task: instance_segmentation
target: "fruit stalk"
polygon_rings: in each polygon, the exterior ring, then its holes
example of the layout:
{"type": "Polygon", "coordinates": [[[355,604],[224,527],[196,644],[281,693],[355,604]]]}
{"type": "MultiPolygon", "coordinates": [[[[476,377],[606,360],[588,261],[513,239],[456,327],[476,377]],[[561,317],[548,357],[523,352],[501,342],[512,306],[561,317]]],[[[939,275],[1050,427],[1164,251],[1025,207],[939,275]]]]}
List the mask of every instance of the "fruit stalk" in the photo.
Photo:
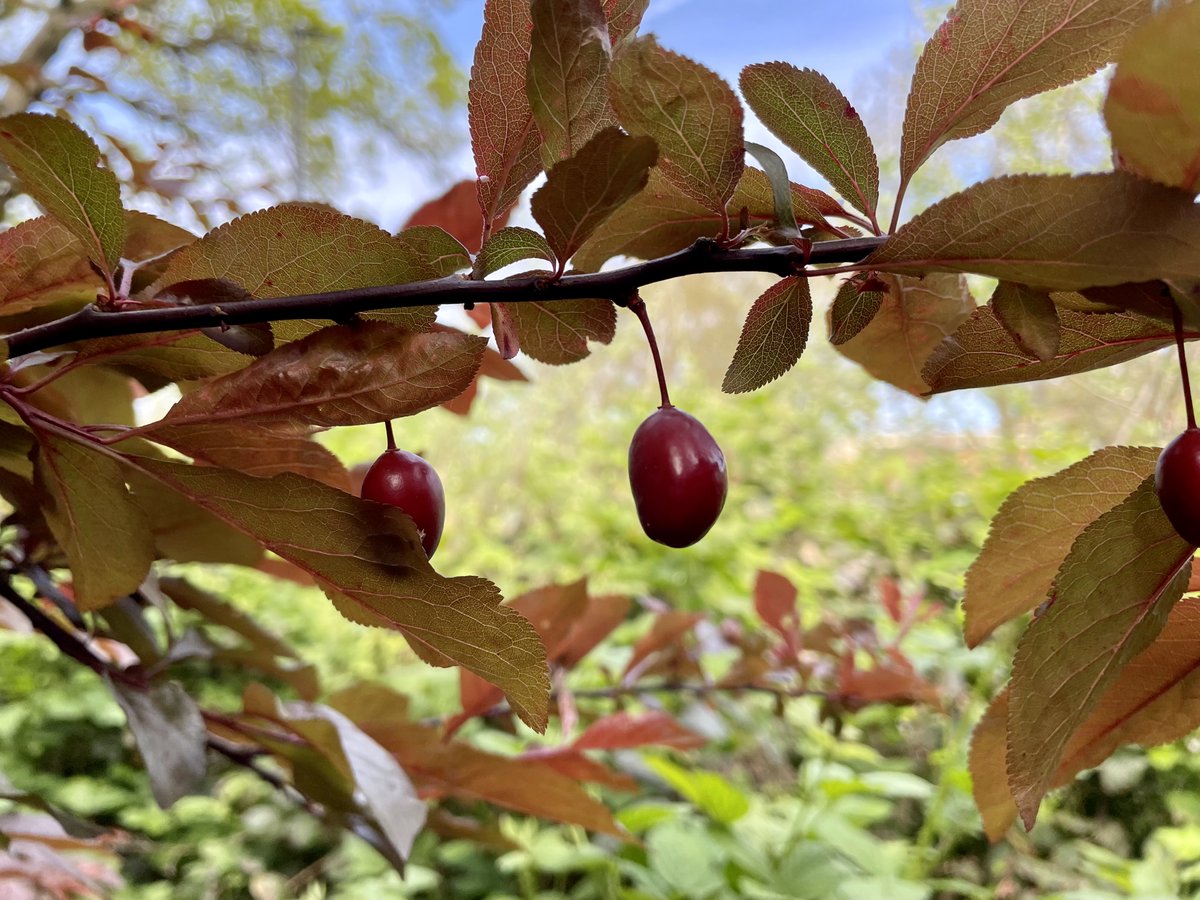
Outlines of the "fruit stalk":
{"type": "Polygon", "coordinates": [[[664,369],[659,349],[644,301],[636,292],[634,298],[629,304],[629,309],[635,313],[642,325],[650,347],[656,371],[661,397],[661,403],[660,408],[668,408],[672,407],[668,391],[664,369]]]}
{"type": "Polygon", "coordinates": [[[1186,408],[1187,424],[1188,429],[1193,429],[1197,427],[1191,390],[1183,335],[1182,313],[1177,303],[1173,303],[1172,308],[1175,339],[1178,353],[1179,365],[1186,408]]]}

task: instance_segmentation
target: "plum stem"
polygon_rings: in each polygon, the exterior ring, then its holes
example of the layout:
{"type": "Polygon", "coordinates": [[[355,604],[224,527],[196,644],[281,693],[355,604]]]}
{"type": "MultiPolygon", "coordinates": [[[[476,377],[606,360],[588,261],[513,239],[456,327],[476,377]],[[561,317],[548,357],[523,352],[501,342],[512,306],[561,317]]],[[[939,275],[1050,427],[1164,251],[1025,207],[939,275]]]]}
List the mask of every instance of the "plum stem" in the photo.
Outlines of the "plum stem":
{"type": "Polygon", "coordinates": [[[645,332],[652,354],[657,376],[661,398],[661,408],[668,408],[672,407],[668,391],[665,373],[658,345],[645,304],[640,295],[635,292],[634,297],[627,307],[636,314],[645,332]]]}
{"type": "Polygon", "coordinates": [[[1178,303],[1173,303],[1172,310],[1175,339],[1178,353],[1179,365],[1186,408],[1187,424],[1189,431],[1197,428],[1184,344],[1182,316],[1178,303]]]}
{"type": "Polygon", "coordinates": [[[397,449],[392,422],[391,420],[386,420],[384,423],[386,431],[387,450],[394,451],[397,449]]]}

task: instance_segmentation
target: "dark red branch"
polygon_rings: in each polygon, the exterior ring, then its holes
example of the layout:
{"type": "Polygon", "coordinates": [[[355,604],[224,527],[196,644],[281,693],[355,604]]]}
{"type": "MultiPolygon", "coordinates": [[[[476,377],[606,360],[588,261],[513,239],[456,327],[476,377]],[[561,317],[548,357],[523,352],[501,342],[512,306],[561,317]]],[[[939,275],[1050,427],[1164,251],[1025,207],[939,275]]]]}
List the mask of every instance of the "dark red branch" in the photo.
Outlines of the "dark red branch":
{"type": "Polygon", "coordinates": [[[639,287],[688,275],[721,272],[768,272],[785,278],[808,265],[858,262],[882,244],[886,238],[868,237],[815,243],[807,255],[793,246],[725,250],[706,238],[674,254],[608,272],[567,275],[556,281],[547,281],[544,276],[522,276],[496,281],[479,281],[459,276],[415,283],[220,304],[189,305],[104,312],[92,305],[64,318],[13,333],[6,338],[10,358],[86,339],[297,319],[322,319],[341,321],[363,312],[443,304],[543,302],[606,298],[622,304],[639,287]]]}

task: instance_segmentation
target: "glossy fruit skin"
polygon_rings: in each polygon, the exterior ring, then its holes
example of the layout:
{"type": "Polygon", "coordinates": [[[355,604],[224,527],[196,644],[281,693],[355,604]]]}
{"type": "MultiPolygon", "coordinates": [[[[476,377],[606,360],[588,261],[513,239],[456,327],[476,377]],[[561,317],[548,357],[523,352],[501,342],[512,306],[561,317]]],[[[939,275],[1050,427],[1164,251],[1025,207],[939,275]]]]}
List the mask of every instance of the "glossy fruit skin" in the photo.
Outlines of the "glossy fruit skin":
{"type": "Polygon", "coordinates": [[[1156,492],[1165,514],[1179,535],[1191,544],[1200,546],[1200,429],[1189,428],[1167,445],[1160,455],[1156,466],[1155,481],[1156,492]]]}
{"type": "Polygon", "coordinates": [[[385,451],[372,465],[366,474],[361,489],[361,498],[398,507],[412,518],[420,534],[423,548],[428,558],[432,557],[440,542],[444,525],[445,499],[442,482],[435,469],[419,455],[399,449],[385,451]]]}
{"type": "Polygon", "coordinates": [[[634,501],[643,530],[654,541],[675,548],[687,547],[699,541],[714,525],[722,510],[727,495],[728,481],[724,455],[712,436],[696,418],[673,406],[666,406],[651,414],[635,432],[629,449],[629,475],[634,501]]]}

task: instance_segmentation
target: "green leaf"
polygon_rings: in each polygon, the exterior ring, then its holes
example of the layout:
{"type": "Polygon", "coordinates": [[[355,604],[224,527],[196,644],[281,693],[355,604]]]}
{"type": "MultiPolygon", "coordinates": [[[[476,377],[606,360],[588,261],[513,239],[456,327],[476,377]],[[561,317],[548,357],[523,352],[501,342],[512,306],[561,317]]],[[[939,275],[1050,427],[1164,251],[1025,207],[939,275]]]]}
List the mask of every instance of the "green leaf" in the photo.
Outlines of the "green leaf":
{"type": "Polygon", "coordinates": [[[900,163],[902,183],[944,142],[983,133],[997,122],[1004,109],[1017,100],[1070,83],[1092,73],[1112,61],[1130,29],[1149,13],[1152,0],[1040,0],[1035,9],[1005,0],[960,0],[925,46],[916,68],[904,118],[900,163]]]}
{"type": "Polygon", "coordinates": [[[553,265],[555,258],[554,252],[541,234],[530,229],[519,226],[510,226],[494,232],[483,246],[475,261],[474,273],[476,277],[483,278],[511,264],[528,259],[539,259],[553,265]]]}
{"type": "Polygon", "coordinates": [[[527,86],[532,113],[541,134],[541,160],[548,171],[560,161],[573,157],[603,128],[614,120],[608,104],[608,70],[612,54],[605,13],[600,0],[533,0],[531,7],[532,35],[527,77],[527,86]]]}
{"type": "Polygon", "coordinates": [[[410,258],[425,268],[422,278],[432,278],[447,277],[455,273],[471,267],[471,259],[467,248],[456,238],[443,228],[430,225],[408,226],[396,234],[395,242],[405,249],[410,258]]]}
{"type": "Polygon", "coordinates": [[[1118,364],[1168,345],[1173,341],[1173,333],[1169,326],[1130,313],[1090,314],[1059,308],[1061,338],[1057,356],[1044,362],[1023,351],[996,317],[991,307],[983,306],[975,310],[929,358],[922,373],[933,394],[968,388],[1018,383],[1060,377],[1118,364]]]}
{"type": "MultiPolygon", "coordinates": [[[[488,342],[479,336],[445,332],[413,334],[382,322],[362,322],[355,325],[331,326],[300,340],[282,346],[239,371],[210,382],[182,397],[161,421],[165,426],[221,425],[237,430],[243,423],[327,426],[365,424],[385,421],[427,410],[460,394],[475,377],[488,342]]],[[[147,432],[153,438],[156,426],[147,432]]]]}
{"type": "Polygon", "coordinates": [[[1200,44],[1200,6],[1190,3],[1166,7],[1136,29],[1120,51],[1104,108],[1105,119],[1112,136],[1113,146],[1123,165],[1146,177],[1193,194],[1200,193],[1200,69],[1195,64],[1196,49],[1200,44]]]}
{"type": "Polygon", "coordinates": [[[792,368],[799,359],[806,345],[812,317],[812,304],[807,277],[794,276],[780,280],[756,300],[748,314],[733,358],[725,375],[721,389],[726,393],[741,393],[754,390],[776,379],[792,368]]]}
{"type": "Polygon", "coordinates": [[[873,218],[878,200],[878,164],[872,142],[858,113],[836,86],[820,73],[780,61],[747,66],[741,73],[740,84],[745,100],[771,132],[808,163],[854,206],[873,218]]]}
{"type": "Polygon", "coordinates": [[[737,821],[749,811],[749,802],[746,795],[724,778],[714,772],[685,769],[664,758],[649,758],[644,761],[653,772],[666,781],[669,786],[715,821],[727,825],[737,821]]]}
{"type": "MultiPolygon", "coordinates": [[[[723,227],[724,217],[684,194],[669,182],[660,167],[652,170],[646,188],[625,204],[597,229],[572,260],[577,271],[596,271],[610,258],[621,255],[652,259],[683,249],[701,237],[715,237],[723,227]]],[[[771,224],[775,221],[775,205],[771,184],[763,171],[748,166],[744,171],[736,191],[727,206],[728,216],[736,222],[745,207],[751,226],[771,224]]],[[[829,227],[824,216],[836,214],[840,209],[836,201],[820,192],[792,184],[792,206],[799,222],[829,227]]]]}
{"type": "Polygon", "coordinates": [[[1050,785],[1067,743],[1131,659],[1154,641],[1187,584],[1194,548],[1179,537],[1161,509],[1151,475],[1126,499],[1081,532],[1059,570],[1049,610],[1034,620],[1021,640],[1014,661],[1008,722],[1008,771],[1010,787],[1026,826],[1031,829],[1041,801],[1050,785]]]}
{"type": "Polygon", "coordinates": [[[546,302],[530,301],[498,304],[510,317],[519,339],[520,349],[537,361],[553,365],[560,365],[578,361],[589,355],[588,340],[608,344],[614,338],[616,325],[616,309],[611,301],[603,299],[546,302]]]}
{"type": "Polygon", "coordinates": [[[44,514],[53,534],[70,562],[76,602],[83,611],[98,609],[138,588],[148,573],[155,556],[150,528],[140,508],[130,499],[120,467],[112,458],[46,432],[37,432],[38,450],[34,462],[37,487],[45,494],[44,514]]]}
{"type": "Polygon", "coordinates": [[[1001,282],[996,288],[990,300],[994,315],[1021,349],[1045,362],[1057,357],[1061,340],[1061,329],[1056,307],[1048,292],[1010,282],[1001,282]]]}
{"type": "Polygon", "coordinates": [[[735,94],[718,75],[689,59],[661,48],[653,37],[647,36],[626,43],[615,56],[611,70],[612,102],[622,125],[632,134],[652,136],[661,152],[660,169],[674,186],[707,209],[722,215],[744,169],[742,110],[735,94]]]}
{"type": "Polygon", "coordinates": [[[121,336],[89,340],[79,344],[75,362],[83,366],[100,362],[152,385],[159,379],[167,381],[197,380],[231,373],[244,367],[248,361],[245,356],[215,343],[195,331],[121,336]]]}
{"type": "Polygon", "coordinates": [[[831,306],[829,316],[829,333],[831,343],[835,345],[843,344],[852,339],[871,323],[881,308],[885,297],[885,291],[866,288],[868,284],[851,278],[843,283],[839,289],[831,306]]]}
{"type": "Polygon", "coordinates": [[[500,593],[492,583],[474,577],[442,578],[429,566],[413,521],[399,509],[366,501],[290,473],[263,480],[229,470],[131,458],[129,462],[313,576],[342,613],[358,623],[397,629],[417,647],[426,648],[502,688],[516,712],[535,730],[544,730],[547,721],[549,685],[545,650],[532,626],[519,613],[500,604],[500,593]]]}
{"type": "Polygon", "coordinates": [[[745,145],[746,152],[751,154],[759,163],[771,187],[774,206],[774,217],[778,227],[786,236],[799,237],[799,231],[793,207],[791,186],[783,160],[771,149],[759,144],[747,141],[745,145]]]}
{"type": "MultiPolygon", "coordinates": [[[[423,245],[414,245],[404,232],[395,238],[373,224],[325,208],[298,204],[286,204],[239,217],[179,251],[150,291],[153,296],[179,282],[218,279],[234,282],[259,299],[406,283],[440,277],[444,269],[425,259],[423,245]]],[[[435,311],[431,306],[394,312],[404,318],[409,330],[422,330],[434,321],[435,311]]],[[[297,323],[279,322],[276,334],[286,339],[301,336],[297,323]]]]}
{"type": "Polygon", "coordinates": [[[484,7],[483,31],[475,50],[468,92],[468,117],[477,176],[479,201],[484,222],[489,226],[507,212],[542,169],[540,150],[541,137],[534,120],[527,94],[527,69],[529,65],[531,20],[529,0],[487,0],[484,7]]]}
{"type": "Polygon", "coordinates": [[[863,262],[866,267],[914,274],[931,270],[975,273],[1050,289],[1075,290],[1093,286],[1192,277],[1200,270],[1200,210],[1188,195],[1121,172],[1085,175],[1018,175],[983,181],[934,205],[900,228],[886,243],[863,262]]]}
{"type": "Polygon", "coordinates": [[[546,183],[532,197],[532,214],[543,230],[561,269],[597,228],[623,204],[646,187],[650,171],[659,156],[654,141],[644,137],[630,137],[614,127],[605,129],[593,138],[574,156],[556,165],[549,171],[546,183]]]}
{"type": "Polygon", "coordinates": [[[930,389],[923,376],[922,368],[938,346],[970,315],[976,305],[961,275],[932,274],[920,279],[906,276],[881,276],[880,280],[887,288],[880,309],[867,325],[852,338],[835,347],[840,353],[859,364],[873,376],[917,396],[925,394],[930,389]]]}
{"type": "Polygon", "coordinates": [[[130,686],[119,680],[109,679],[109,686],[125,714],[149,776],[152,793],[159,806],[167,809],[177,800],[199,789],[206,771],[206,748],[207,732],[199,710],[192,698],[175,682],[160,683],[144,690],[130,686]]]}
{"type": "Polygon", "coordinates": [[[1124,500],[1154,469],[1159,451],[1153,448],[1108,447],[1053,475],[1027,482],[1011,494],[994,517],[980,554],[967,572],[963,602],[965,638],[968,646],[975,647],[1003,623],[1031,611],[1048,598],[1058,570],[1076,538],[1090,524],[1124,500]]]}
{"type": "Polygon", "coordinates": [[[103,166],[99,148],[87,134],[67,120],[52,116],[22,113],[0,119],[0,156],[13,172],[25,190],[50,214],[70,230],[84,245],[89,259],[111,275],[121,257],[126,235],[119,185],[114,174],[103,166]]]}

